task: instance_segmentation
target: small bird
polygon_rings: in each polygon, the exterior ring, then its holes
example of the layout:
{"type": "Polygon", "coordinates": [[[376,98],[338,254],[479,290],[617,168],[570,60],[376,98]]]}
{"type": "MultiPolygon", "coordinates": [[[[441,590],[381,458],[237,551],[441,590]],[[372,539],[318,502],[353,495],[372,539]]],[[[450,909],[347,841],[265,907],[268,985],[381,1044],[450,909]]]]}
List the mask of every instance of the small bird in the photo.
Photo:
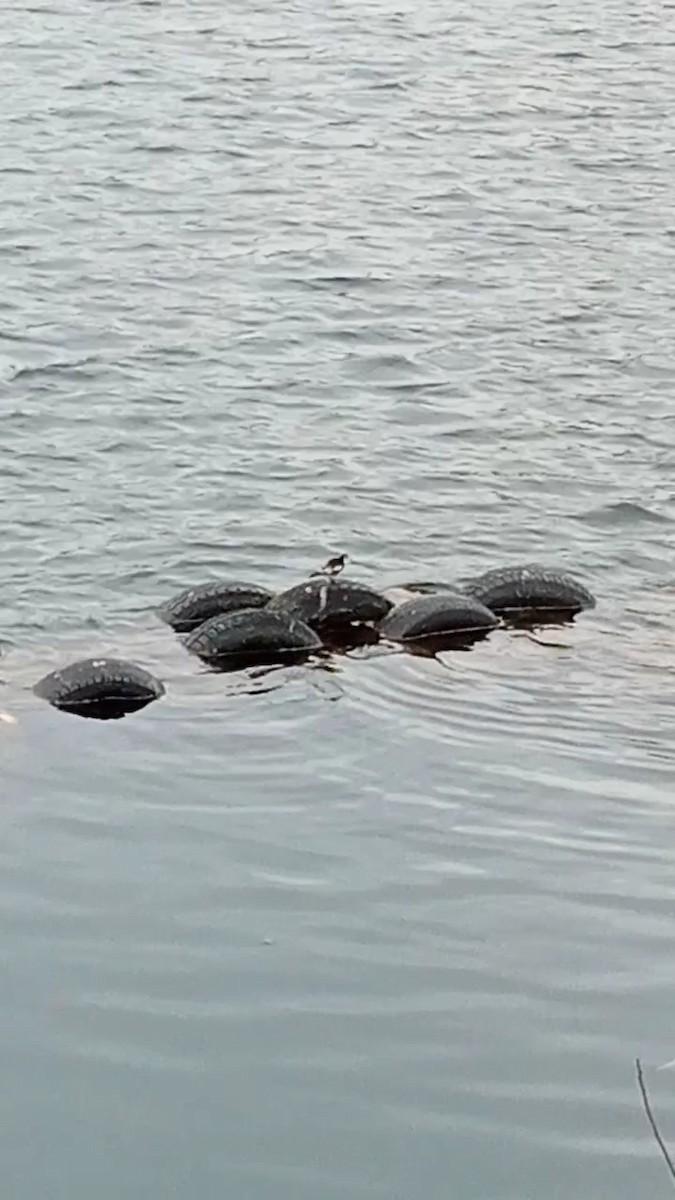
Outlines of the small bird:
{"type": "Polygon", "coordinates": [[[329,558],[320,570],[312,573],[311,578],[324,575],[327,575],[332,578],[340,574],[346,564],[347,558],[347,554],[342,554],[329,558]]]}

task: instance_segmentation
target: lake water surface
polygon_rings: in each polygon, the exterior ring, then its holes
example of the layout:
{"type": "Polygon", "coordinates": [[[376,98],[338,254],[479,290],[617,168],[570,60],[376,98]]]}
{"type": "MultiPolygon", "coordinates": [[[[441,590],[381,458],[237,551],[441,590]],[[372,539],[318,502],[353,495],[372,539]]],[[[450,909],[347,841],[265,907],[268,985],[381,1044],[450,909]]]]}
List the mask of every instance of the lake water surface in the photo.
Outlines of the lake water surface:
{"type": "MultiPolygon", "coordinates": [[[[667,1195],[669,1186],[634,1089],[634,1055],[652,1068],[675,1056],[675,283],[675,8],[661,3],[397,0],[170,0],[160,3],[7,0],[1,5],[0,310],[0,497],[3,517],[1,705],[17,722],[0,725],[1,831],[0,1163],[6,1200],[620,1200],[667,1195]],[[495,634],[471,651],[434,660],[363,655],[259,678],[205,674],[152,612],[180,587],[221,576],[287,587],[339,549],[350,554],[350,573],[378,586],[536,560],[575,570],[598,596],[598,608],[566,629],[495,634]],[[121,723],[86,722],[48,709],[29,690],[42,673],[74,658],[107,652],[135,658],[166,680],[167,698],[121,723]]],[[[647,1075],[665,1134],[675,1129],[675,1072],[647,1075]]]]}

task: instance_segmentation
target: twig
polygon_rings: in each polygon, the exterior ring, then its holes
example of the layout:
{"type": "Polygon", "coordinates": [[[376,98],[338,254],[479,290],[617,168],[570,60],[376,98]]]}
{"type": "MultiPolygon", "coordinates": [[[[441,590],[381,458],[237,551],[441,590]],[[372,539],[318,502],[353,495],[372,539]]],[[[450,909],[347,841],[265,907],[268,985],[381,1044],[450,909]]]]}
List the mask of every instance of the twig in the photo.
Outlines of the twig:
{"type": "Polygon", "coordinates": [[[655,1139],[665,1161],[671,1177],[675,1183],[675,1166],[668,1150],[659,1130],[654,1116],[652,1110],[643,1075],[642,1065],[640,1059],[636,1058],[635,1063],[637,1080],[642,1100],[643,1105],[647,1118],[655,1139]]]}
{"type": "Polygon", "coordinates": [[[522,631],[528,639],[539,645],[547,648],[566,649],[570,649],[570,644],[541,640],[535,636],[534,632],[527,630],[522,631]]]}

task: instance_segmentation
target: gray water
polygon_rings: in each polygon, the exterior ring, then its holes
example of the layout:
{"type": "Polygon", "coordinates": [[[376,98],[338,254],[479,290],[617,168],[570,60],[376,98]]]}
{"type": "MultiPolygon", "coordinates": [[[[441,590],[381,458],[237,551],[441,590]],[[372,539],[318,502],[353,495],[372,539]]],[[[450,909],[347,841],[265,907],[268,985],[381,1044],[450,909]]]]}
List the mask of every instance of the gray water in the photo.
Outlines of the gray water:
{"type": "Polygon", "coordinates": [[[6,1200],[221,1200],[541,1200],[627,1200],[669,1192],[634,1086],[633,1056],[641,1055],[664,1133],[675,1129],[675,1072],[651,1070],[675,1056],[674,684],[675,356],[673,349],[675,9],[649,0],[552,3],[263,0],[10,4],[1,5],[0,306],[0,493],[3,521],[1,706],[17,723],[1,723],[0,1160],[6,1200]],[[473,650],[432,660],[367,654],[259,677],[209,675],[186,655],[152,608],[182,587],[222,575],[286,587],[339,549],[350,554],[350,574],[380,586],[535,559],[575,570],[599,597],[598,608],[564,629],[495,634],[473,650]],[[167,698],[122,722],[98,723],[56,713],[31,695],[31,683],[57,664],[104,651],[133,657],[166,680],[167,698]]]}

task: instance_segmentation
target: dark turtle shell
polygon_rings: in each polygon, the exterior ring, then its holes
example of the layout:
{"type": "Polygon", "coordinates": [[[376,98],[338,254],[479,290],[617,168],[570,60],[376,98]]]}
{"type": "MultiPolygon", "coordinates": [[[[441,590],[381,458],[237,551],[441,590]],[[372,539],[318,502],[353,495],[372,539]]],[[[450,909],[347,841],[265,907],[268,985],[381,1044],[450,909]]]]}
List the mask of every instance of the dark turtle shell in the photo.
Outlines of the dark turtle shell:
{"type": "Polygon", "coordinates": [[[112,658],[93,658],[75,662],[44,677],[33,688],[35,694],[57,708],[85,716],[102,719],[122,716],[129,712],[136,711],[164,694],[165,686],[145,669],[128,661],[112,658]]]}
{"type": "Polygon", "coordinates": [[[158,611],[161,618],[178,633],[188,632],[196,628],[212,617],[248,608],[264,607],[273,597],[274,593],[267,589],[256,585],[236,581],[232,582],[217,581],[186,589],[162,605],[158,611]]]}
{"type": "Polygon", "coordinates": [[[301,620],[289,613],[272,611],[268,609],[249,608],[211,618],[189,634],[185,641],[186,650],[208,663],[235,668],[248,663],[284,661],[306,657],[321,646],[320,640],[314,631],[301,620]]]}
{"type": "Polygon", "coordinates": [[[394,608],[379,624],[379,632],[389,640],[403,642],[483,631],[488,631],[498,626],[499,620],[493,612],[472,597],[449,591],[424,595],[405,601],[394,608]]]}
{"type": "Polygon", "coordinates": [[[321,575],[294,586],[275,596],[266,611],[283,611],[294,614],[316,631],[354,624],[363,624],[380,620],[392,607],[391,601],[368,585],[346,579],[321,575]]]}
{"type": "Polygon", "coordinates": [[[549,612],[573,614],[594,607],[596,603],[594,596],[571,574],[533,564],[493,569],[463,582],[462,590],[484,604],[497,614],[525,612],[549,612]]]}

